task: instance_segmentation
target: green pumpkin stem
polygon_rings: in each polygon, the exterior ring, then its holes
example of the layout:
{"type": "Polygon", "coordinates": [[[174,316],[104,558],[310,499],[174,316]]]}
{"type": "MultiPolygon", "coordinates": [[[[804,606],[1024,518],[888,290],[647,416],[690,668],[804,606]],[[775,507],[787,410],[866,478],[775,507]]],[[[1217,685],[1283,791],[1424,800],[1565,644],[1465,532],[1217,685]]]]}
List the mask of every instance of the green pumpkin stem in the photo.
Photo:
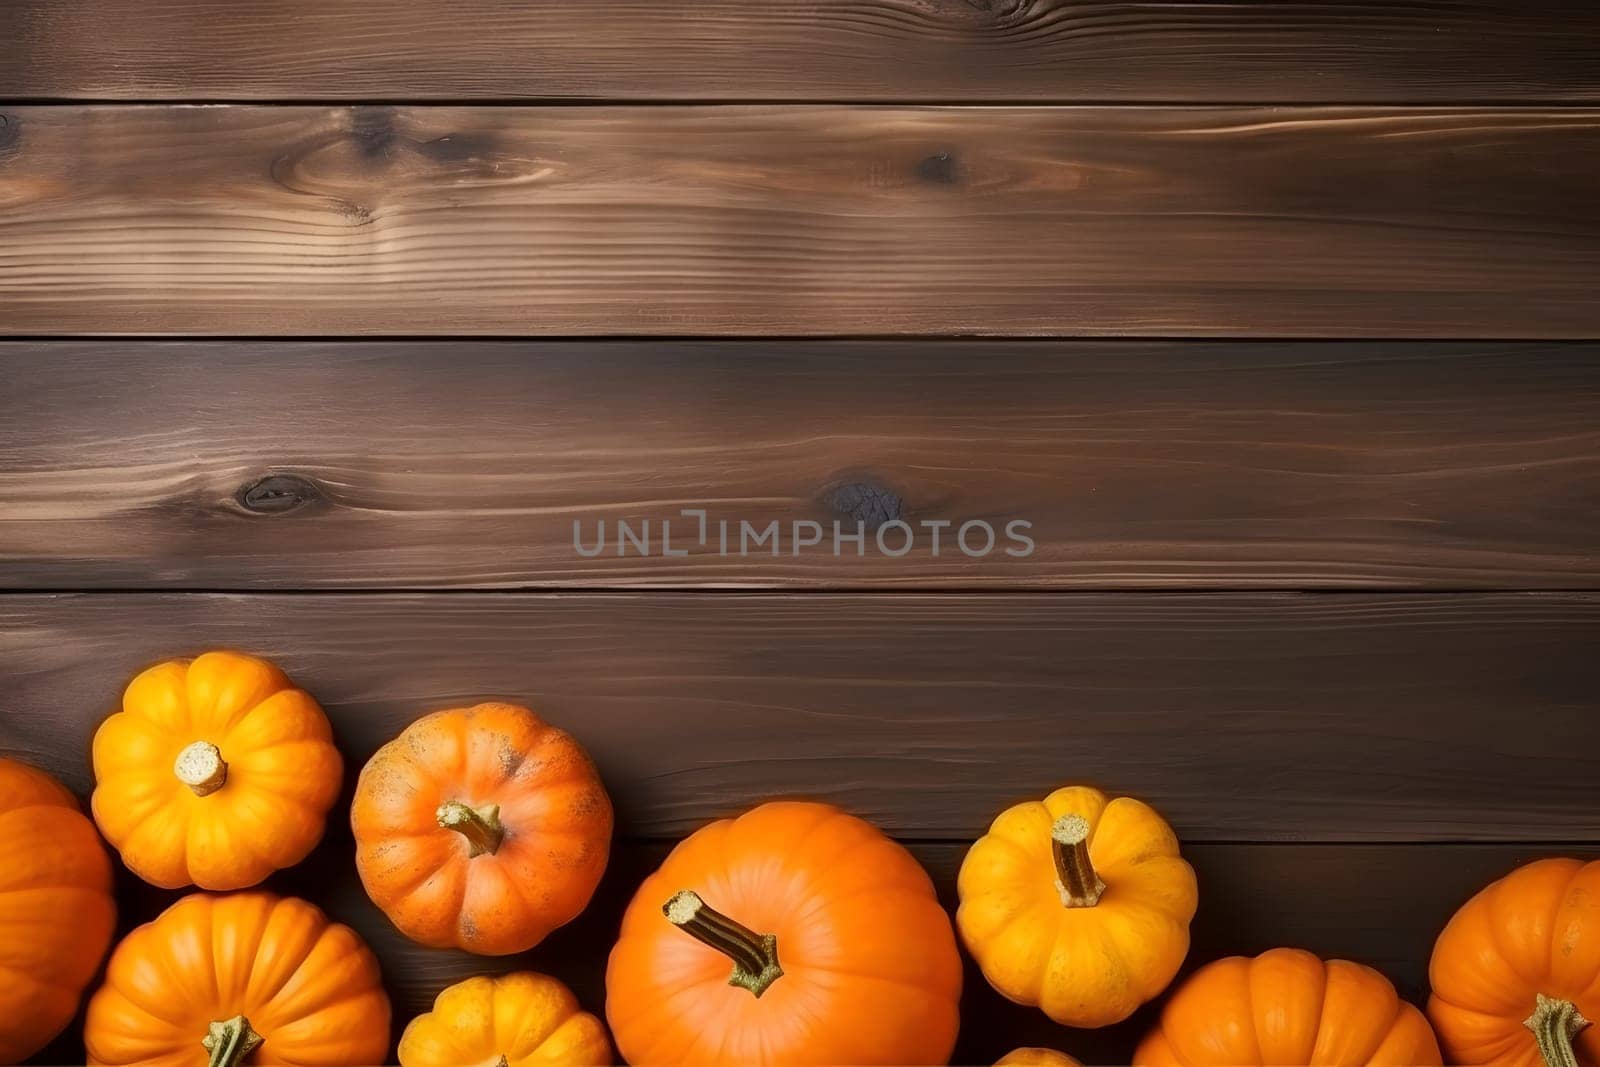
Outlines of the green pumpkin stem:
{"type": "Polygon", "coordinates": [[[1063,906],[1071,908],[1092,907],[1096,905],[1107,888],[1094,869],[1090,860],[1088,842],[1091,830],[1090,823],[1081,815],[1069,814],[1061,817],[1051,826],[1052,852],[1057,875],[1057,886],[1063,906]]]}
{"type": "Polygon", "coordinates": [[[208,1067],[239,1067],[265,1040],[254,1031],[247,1019],[241,1014],[225,1021],[211,1023],[202,1044],[209,1054],[208,1067]]]}
{"type": "Polygon", "coordinates": [[[1591,1024],[1572,1002],[1537,994],[1535,1011],[1523,1024],[1533,1033],[1542,1060],[1549,1067],[1579,1067],[1579,1062],[1572,1044],[1574,1037],[1591,1024]]]}
{"type": "Polygon", "coordinates": [[[499,818],[499,805],[486,805],[478,809],[459,801],[450,801],[440,805],[435,814],[439,827],[453,830],[463,835],[470,842],[470,857],[496,853],[504,840],[504,828],[499,818]]]}
{"type": "Polygon", "coordinates": [[[760,935],[708,906],[698,894],[688,889],[675,894],[662,908],[670,922],[703,943],[723,953],[733,961],[734,968],[728,984],[746,989],[759,998],[775,980],[783,975],[777,956],[777,938],[774,934],[760,935]]]}

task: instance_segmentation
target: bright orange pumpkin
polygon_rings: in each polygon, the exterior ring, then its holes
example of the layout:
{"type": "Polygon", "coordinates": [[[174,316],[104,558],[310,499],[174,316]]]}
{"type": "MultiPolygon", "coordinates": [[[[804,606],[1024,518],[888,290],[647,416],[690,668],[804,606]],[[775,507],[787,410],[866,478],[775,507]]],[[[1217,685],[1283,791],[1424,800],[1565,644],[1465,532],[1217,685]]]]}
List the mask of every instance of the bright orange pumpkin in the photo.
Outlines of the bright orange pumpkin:
{"type": "Polygon", "coordinates": [[[406,936],[431,947],[457,947],[480,954],[501,955],[526,951],[586,907],[607,865],[613,817],[611,804],[590,758],[570,735],[548,724],[524,707],[488,702],[474,707],[436,712],[418,720],[374,755],[360,774],[352,811],[359,874],[370,897],[406,936]]]}
{"type": "Polygon", "coordinates": [[[84,1038],[91,1065],[208,1064],[212,1067],[237,1067],[245,1062],[323,1067],[382,1064],[389,1047],[390,1008],[373,955],[350,928],[330,922],[320,910],[305,901],[256,891],[220,896],[198,893],[182,898],[153,921],[134,930],[114,949],[103,985],[90,1000],[84,1038]]]}
{"type": "Polygon", "coordinates": [[[273,871],[299,863],[322,838],[327,813],[339,792],[343,765],[321,707],[266,660],[234,652],[210,652],[190,661],[167,661],[138,674],[124,693],[121,711],[107,718],[95,735],[92,753],[97,784],[91,800],[95,821],[131,871],[162,888],[240,889],[257,884],[273,871]]]}
{"type": "Polygon", "coordinates": [[[1254,958],[1232,957],[1211,963],[1191,976],[1167,1001],[1158,1025],[1139,1046],[1132,1061],[1138,1067],[1240,1067],[1262,1065],[1313,1067],[1436,1065],[1443,1061],[1434,1035],[1420,1010],[1400,1000],[1391,982],[1371,967],[1342,960],[1324,961],[1303,950],[1279,948],[1254,958]]]}
{"type": "Polygon", "coordinates": [[[1081,1067],[1079,1061],[1056,1050],[1034,1047],[1017,1048],[996,1061],[995,1067],[1081,1067]]]}
{"type": "Polygon", "coordinates": [[[1455,914],[1437,940],[1430,966],[1431,999],[1427,1010],[1451,1062],[1516,1067],[1542,1062],[1550,1067],[1600,1064],[1600,1024],[1600,862],[1584,863],[1574,859],[1546,859],[1522,867],[1478,892],[1455,914]]]}
{"type": "Polygon", "coordinates": [[[432,1011],[413,1020],[407,1027],[397,1048],[401,1067],[460,1067],[477,1064],[486,1067],[556,1067],[602,1067],[613,1062],[605,1028],[598,1018],[581,1010],[574,994],[558,979],[523,971],[496,978],[477,976],[451,986],[437,996],[432,1011]]]}
{"type": "Polygon", "coordinates": [[[947,1062],[956,1040],[962,969],[951,926],[927,875],[908,852],[869,824],[825,803],[775,802],[703,828],[678,845],[660,868],[644,882],[628,908],[608,965],[606,1012],[621,1055],[632,1064],[930,1064],[947,1062]]]}
{"type": "Polygon", "coordinates": [[[70,792],[46,773],[12,759],[0,758],[0,1063],[17,1063],[41,1049],[69,1023],[110,942],[115,922],[110,859],[96,832],[70,792]]]}
{"type": "Polygon", "coordinates": [[[1091,787],[1064,787],[1040,801],[1023,802],[1001,813],[968,853],[959,872],[957,924],[965,943],[994,989],[1015,1002],[1042,1008],[1055,1022],[1092,1029],[1122,1021],[1170,984],[1189,949],[1189,924],[1197,908],[1197,883],[1168,824],[1150,807],[1129,797],[1110,798],[1091,787]]]}

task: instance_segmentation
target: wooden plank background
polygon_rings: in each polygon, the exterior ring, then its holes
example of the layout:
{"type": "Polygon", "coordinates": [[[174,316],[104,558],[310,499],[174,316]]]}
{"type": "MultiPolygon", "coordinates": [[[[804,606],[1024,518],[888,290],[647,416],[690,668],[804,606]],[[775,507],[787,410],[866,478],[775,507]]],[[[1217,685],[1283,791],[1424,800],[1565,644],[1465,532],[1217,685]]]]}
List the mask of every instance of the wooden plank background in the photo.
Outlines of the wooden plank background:
{"type": "Polygon", "coordinates": [[[505,3],[500,0],[345,0],[327,5],[277,0],[73,0],[9,0],[0,39],[0,95],[111,99],[525,99],[1024,100],[1044,102],[1451,102],[1600,100],[1593,71],[1600,62],[1600,12],[1586,0],[1395,0],[1325,3],[1283,0],[1142,3],[1071,0],[813,0],[790,4],[730,0],[607,0],[603,3],[505,3]]]}
{"type": "MultiPolygon", "coordinates": [[[[1288,943],[1376,964],[1420,1002],[1431,940],[1453,909],[1484,882],[1543,854],[1600,855],[1596,805],[1600,274],[1600,8],[1586,0],[1230,0],[1150,4],[1107,0],[616,0],[598,5],[407,0],[12,0],[0,14],[0,619],[0,746],[88,790],[88,739],[134,672],[157,659],[229,645],[276,657],[327,705],[351,770],[419,713],[492,696],[530,701],[592,748],[618,806],[620,838],[596,905],[530,955],[498,961],[424,950],[399,938],[358,887],[341,805],[317,854],[271,884],[318,901],[375,945],[402,1025],[449,980],[526,965],[557,973],[599,1010],[604,960],[629,893],[678,835],[765,797],[797,792],[839,801],[899,835],[928,867],[949,904],[962,851],[1000,807],[1072,779],[1145,796],[1172,818],[1201,882],[1190,966],[1288,943]],[[1033,556],[772,557],[577,557],[571,521],[666,519],[704,504],[712,521],[1032,521],[1033,556]]],[[[1156,1009],[1102,1032],[1067,1031],[1004,1001],[970,970],[958,1062],[986,1063],[1018,1043],[1062,1047],[1089,1062],[1126,1062],[1156,1009]]],[[[174,899],[121,873],[125,929],[174,899]]],[[[83,1062],[76,1030],[34,1062],[83,1062]]]]}
{"type": "Polygon", "coordinates": [[[1100,784],[1153,802],[1186,840],[1560,840],[1600,842],[1592,807],[1600,758],[1588,744],[1600,663],[1592,654],[1600,607],[1597,594],[1318,595],[1314,594],[772,595],[661,594],[605,595],[458,594],[8,596],[0,599],[0,655],[9,676],[0,746],[58,770],[75,788],[86,789],[91,734],[136,671],[168,656],[231,646],[271,657],[334,711],[337,738],[353,767],[424,712],[500,697],[532,704],[584,740],[614,795],[621,835],[672,838],[770,797],[794,794],[830,799],[907,838],[970,841],[1008,804],[1073,780],[1100,784]]]}
{"type": "Polygon", "coordinates": [[[1600,109],[677,107],[68,107],[9,107],[0,137],[0,333],[879,335],[909,333],[1573,338],[1600,334],[1600,202],[1587,161],[1600,153],[1600,109]]]}
{"type": "Polygon", "coordinates": [[[1081,588],[1596,588],[1600,569],[1594,531],[1600,519],[1600,346],[1579,344],[810,342],[572,343],[171,343],[106,341],[0,345],[0,585],[15,588],[329,588],[691,586],[1081,588]],[[894,517],[912,526],[916,547],[902,558],[832,544],[832,522],[872,529],[894,517]],[[958,550],[957,529],[977,519],[997,530],[995,550],[975,560],[958,550]],[[780,524],[784,544],[739,555],[739,522],[780,524]],[[652,556],[616,552],[618,521],[652,529],[652,556]],[[1031,522],[1032,555],[1006,556],[1005,526],[1016,516],[1031,522]],[[825,544],[794,554],[793,522],[818,522],[825,544]],[[590,551],[604,520],[609,548],[591,560],[574,550],[574,522],[590,551]],[[707,545],[696,544],[695,508],[708,510],[707,545]],[[717,522],[732,523],[732,554],[720,554],[717,522]],[[663,556],[663,522],[686,557],[663,556]],[[935,558],[928,522],[948,522],[935,558]]]}

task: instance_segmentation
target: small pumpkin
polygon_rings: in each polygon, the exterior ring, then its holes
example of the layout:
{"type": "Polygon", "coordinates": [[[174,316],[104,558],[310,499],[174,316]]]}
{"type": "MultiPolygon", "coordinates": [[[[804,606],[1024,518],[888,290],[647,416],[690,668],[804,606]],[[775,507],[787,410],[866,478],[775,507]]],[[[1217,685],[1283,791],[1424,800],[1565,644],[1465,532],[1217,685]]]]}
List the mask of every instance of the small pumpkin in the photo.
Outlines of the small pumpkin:
{"type": "Polygon", "coordinates": [[[77,1010],[79,998],[94,975],[110,943],[115,922],[110,860],[92,824],[81,812],[73,795],[47,773],[12,759],[0,758],[0,932],[0,1063],[18,1063],[39,1050],[68,1025],[77,1010]]]}
{"type": "Polygon", "coordinates": [[[326,1067],[383,1063],[389,1044],[390,1007],[374,956],[350,928],[330,922],[318,908],[302,900],[255,891],[227,895],[191,894],[127,936],[112,953],[103,985],[90,1000],[84,1035],[90,1064],[110,1065],[208,1063],[210,1067],[237,1067],[246,1062],[326,1067]]]}
{"type": "Polygon", "coordinates": [[[956,1040],[962,968],[953,932],[926,873],[907,851],[869,824],[827,804],[777,801],[705,827],[681,842],[640,888],[624,915],[621,934],[608,963],[606,1013],[622,1057],[633,1064],[946,1064],[956,1040]]]}
{"type": "Polygon", "coordinates": [[[490,1067],[536,1067],[540,1065],[569,1065],[573,1067],[601,1067],[612,1063],[611,1048],[603,1025],[596,1016],[582,1011],[574,994],[559,980],[544,975],[522,972],[495,978],[479,976],[452,985],[439,994],[430,1013],[419,1016],[408,1025],[397,1048],[400,1067],[461,1067],[466,1064],[481,1064],[490,1067]]]}
{"type": "Polygon", "coordinates": [[[126,687],[121,711],[104,720],[94,736],[93,759],[96,784],[91,803],[95,821],[131,871],[150,883],[168,889],[194,885],[214,891],[252,887],[275,870],[299,863],[322,838],[327,813],[339,792],[343,765],[321,707],[269,661],[235,652],[209,652],[193,660],[168,660],[141,673],[126,687]]]}
{"type": "Polygon", "coordinates": [[[1442,1060],[1435,1037],[1421,1011],[1400,999],[1389,979],[1370,967],[1343,960],[1324,961],[1308,952],[1280,947],[1253,958],[1231,957],[1206,965],[1189,978],[1167,1001],[1157,1026],[1139,1046],[1133,1059],[1135,1067],[1204,1067],[1362,1065],[1393,1067],[1440,1064],[1442,1060]]]}
{"type": "Polygon", "coordinates": [[[1003,1056],[996,1062],[995,1067],[1081,1067],[1080,1061],[1056,1050],[1036,1047],[1017,1048],[1003,1056]]]}
{"type": "Polygon", "coordinates": [[[1022,803],[1003,812],[966,855],[959,873],[957,925],[968,948],[993,987],[1013,1002],[1042,1008],[1055,1022],[1084,1029],[1120,1022],[1169,985],[1189,951],[1189,924],[1198,906],[1193,869],[1179,856],[1178,839],[1156,812],[1142,802],[1084,787],[1065,787],[1038,801],[1022,803]]]}
{"type": "Polygon", "coordinates": [[[1476,893],[1451,919],[1436,942],[1430,965],[1431,997],[1427,1011],[1451,1062],[1490,1065],[1524,1065],[1541,1062],[1551,1067],[1600,1064],[1600,1022],[1600,862],[1585,863],[1574,859],[1547,859],[1527,864],[1476,893]]]}
{"type": "Polygon", "coordinates": [[[613,820],[612,807],[592,760],[574,739],[525,708],[503,703],[435,712],[416,721],[372,757],[359,776],[352,812],[359,875],[370,897],[405,935],[429,947],[456,947],[480,954],[503,955],[527,950],[579,914],[590,900],[607,864],[613,820]]]}

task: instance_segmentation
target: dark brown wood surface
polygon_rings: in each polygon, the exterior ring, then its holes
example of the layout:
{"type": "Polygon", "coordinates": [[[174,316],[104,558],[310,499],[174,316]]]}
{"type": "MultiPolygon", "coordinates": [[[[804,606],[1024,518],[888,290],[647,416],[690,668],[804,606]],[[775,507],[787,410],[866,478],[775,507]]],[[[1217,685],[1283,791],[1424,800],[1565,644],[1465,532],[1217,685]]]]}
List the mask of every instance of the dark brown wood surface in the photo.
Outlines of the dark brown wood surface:
{"type": "Polygon", "coordinates": [[[1600,109],[679,107],[59,107],[7,107],[0,135],[0,333],[519,334],[895,334],[1579,337],[1600,334],[1600,205],[1586,161],[1600,152],[1600,109]]]}
{"type": "Polygon", "coordinates": [[[1399,0],[1327,3],[1294,0],[1144,3],[1071,0],[811,0],[802,4],[731,0],[606,0],[602,3],[400,0],[142,0],[9,0],[0,34],[0,96],[165,99],[373,99],[462,98],[1145,101],[1314,102],[1536,101],[1600,99],[1600,12],[1586,0],[1399,0]]]}
{"type": "Polygon", "coordinates": [[[436,594],[0,596],[0,661],[7,677],[0,746],[66,772],[73,788],[87,788],[89,739],[134,673],[157,660],[216,647],[238,647],[271,657],[328,706],[344,749],[358,763],[423,712],[498,697],[526,702],[577,734],[592,751],[616,799],[620,834],[671,838],[772,795],[809,794],[847,806],[899,836],[967,840],[1011,799],[1076,779],[1149,799],[1188,840],[1600,840],[1593,809],[1600,758],[1590,742],[1600,661],[1593,653],[1600,597],[1592,594],[1355,595],[1351,594],[763,595],[683,594],[436,594]]]}
{"type": "MultiPolygon", "coordinates": [[[[0,588],[851,586],[1594,588],[1600,578],[1600,345],[1052,342],[326,343],[130,342],[0,343],[0,588]],[[912,527],[913,550],[898,558],[876,544],[833,552],[832,522],[852,533],[896,518],[912,527]],[[974,559],[956,541],[963,523],[982,521],[997,532],[994,549],[974,559]],[[652,555],[617,554],[618,522],[650,527],[652,555]],[[769,545],[740,549],[740,524],[780,523],[778,556],[769,545]],[[795,553],[793,523],[813,521],[823,542],[795,553]],[[606,550],[588,559],[574,547],[575,522],[586,552],[604,521],[606,550]],[[708,511],[706,544],[683,508],[708,511]],[[1003,533],[1022,518],[1033,550],[1003,533]],[[730,553],[722,555],[718,522],[729,522],[730,553]],[[664,555],[663,522],[682,557],[664,555]]],[[[884,530],[884,547],[898,553],[906,530],[884,530]]],[[[982,552],[986,536],[972,528],[970,551],[982,552]]]]}
{"type": "MultiPolygon", "coordinates": [[[[1593,847],[1537,845],[1330,845],[1194,843],[1182,849],[1196,871],[1201,897],[1184,974],[1213,959],[1285,946],[1306,948],[1329,958],[1354,959],[1378,968],[1394,981],[1402,996],[1421,1005],[1427,990],[1426,964],[1434,938],[1457,907],[1479,888],[1525,862],[1551,855],[1600,856],[1593,847]]],[[[529,969],[558,975],[573,987],[587,1011],[604,1011],[604,964],[635,886],[661,862],[670,846],[656,842],[619,841],[596,899],[578,920],[526,954],[498,959],[427,949],[405,940],[366,897],[349,859],[352,845],[337,808],[327,840],[304,864],[268,879],[270,889],[309,898],[357,930],[378,955],[394,1008],[395,1037],[409,1019],[429,1009],[439,990],[468,976],[529,969]]],[[[1039,1045],[1064,1050],[1091,1064],[1127,1064],[1138,1041],[1156,1020],[1158,1007],[1147,1006],[1124,1023],[1095,1032],[1058,1027],[1039,1011],[1011,1004],[991,989],[968,957],[960,1040],[953,1063],[988,1064],[1016,1046],[1039,1045]]],[[[929,871],[952,914],[957,903],[954,880],[968,843],[912,842],[909,847],[929,871]]],[[[122,871],[119,886],[124,931],[155,917],[182,893],[158,891],[122,871]]],[[[37,1058],[34,1063],[82,1063],[83,1050],[75,1027],[37,1058]]]]}

